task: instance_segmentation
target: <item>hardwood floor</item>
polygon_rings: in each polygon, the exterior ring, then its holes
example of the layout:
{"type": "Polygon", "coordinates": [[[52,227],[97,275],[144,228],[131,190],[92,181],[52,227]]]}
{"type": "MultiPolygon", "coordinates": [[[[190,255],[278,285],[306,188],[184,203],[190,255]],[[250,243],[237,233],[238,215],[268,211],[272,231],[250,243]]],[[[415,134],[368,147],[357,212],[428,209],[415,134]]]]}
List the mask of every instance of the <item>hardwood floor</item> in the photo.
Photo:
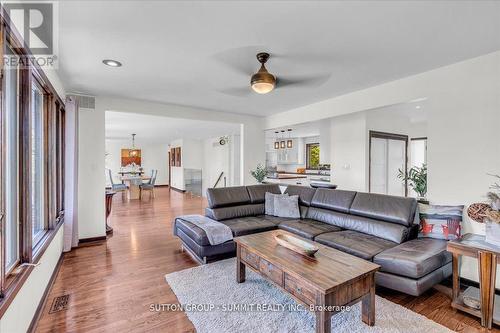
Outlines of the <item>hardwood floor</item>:
{"type": "MultiPolygon", "coordinates": [[[[179,240],[172,236],[171,222],[176,215],[202,213],[206,204],[205,200],[162,188],[157,188],[156,199],[150,200],[146,197],[143,201],[133,200],[124,204],[120,195],[115,196],[110,224],[114,229],[114,235],[104,243],[81,247],[65,255],[63,263],[49,296],[36,330],[38,332],[143,332],[148,331],[171,332],[194,332],[194,327],[183,312],[150,312],[150,305],[160,303],[176,303],[177,299],[163,278],[165,274],[198,265],[187,253],[181,252],[179,240]],[[63,295],[70,295],[66,309],[48,314],[54,298],[63,295]]],[[[384,289],[377,290],[377,294],[423,315],[453,330],[464,332],[487,332],[480,327],[478,319],[454,310],[450,306],[450,299],[444,294],[433,289],[421,297],[414,297],[384,289]]],[[[500,332],[495,328],[492,332],[500,332]]]]}

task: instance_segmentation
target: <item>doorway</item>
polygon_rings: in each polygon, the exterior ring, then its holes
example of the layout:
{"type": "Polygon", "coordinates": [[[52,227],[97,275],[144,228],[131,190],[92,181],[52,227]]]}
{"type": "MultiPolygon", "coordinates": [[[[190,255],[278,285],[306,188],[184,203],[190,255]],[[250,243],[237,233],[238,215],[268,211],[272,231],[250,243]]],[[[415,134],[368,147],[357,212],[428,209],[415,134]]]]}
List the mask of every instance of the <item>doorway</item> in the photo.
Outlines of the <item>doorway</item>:
{"type": "Polygon", "coordinates": [[[398,176],[401,171],[406,177],[407,171],[407,166],[408,154],[407,150],[408,144],[408,135],[403,135],[383,132],[369,131],[369,192],[374,193],[402,196],[407,196],[407,186],[406,181],[402,181],[398,176]]]}

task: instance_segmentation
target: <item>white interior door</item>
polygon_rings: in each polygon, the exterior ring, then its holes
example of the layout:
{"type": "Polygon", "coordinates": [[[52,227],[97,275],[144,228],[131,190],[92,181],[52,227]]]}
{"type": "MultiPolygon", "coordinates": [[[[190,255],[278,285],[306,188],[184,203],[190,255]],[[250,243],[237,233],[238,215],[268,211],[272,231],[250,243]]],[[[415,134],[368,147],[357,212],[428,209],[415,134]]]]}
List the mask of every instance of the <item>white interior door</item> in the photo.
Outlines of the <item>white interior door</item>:
{"type": "Polygon", "coordinates": [[[400,169],[404,171],[405,170],[406,156],[406,142],[401,140],[394,140],[388,139],[388,152],[387,157],[388,161],[387,174],[387,192],[386,194],[402,196],[405,196],[405,186],[401,179],[398,178],[398,174],[400,169]]]}
{"type": "Polygon", "coordinates": [[[372,137],[370,141],[370,192],[377,193],[401,196],[405,196],[405,186],[400,178],[398,178],[399,169],[405,170],[406,162],[406,141],[402,140],[378,137],[372,137]]]}

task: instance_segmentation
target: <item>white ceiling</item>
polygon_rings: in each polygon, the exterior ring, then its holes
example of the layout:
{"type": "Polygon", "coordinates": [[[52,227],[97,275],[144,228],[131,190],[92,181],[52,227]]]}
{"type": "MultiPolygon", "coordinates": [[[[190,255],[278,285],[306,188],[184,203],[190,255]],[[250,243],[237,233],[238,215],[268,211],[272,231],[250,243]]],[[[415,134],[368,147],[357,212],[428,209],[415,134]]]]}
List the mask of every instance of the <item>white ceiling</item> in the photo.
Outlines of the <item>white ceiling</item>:
{"type": "Polygon", "coordinates": [[[69,91],[98,95],[118,96],[264,116],[425,71],[495,51],[500,49],[500,1],[370,1],[364,2],[286,1],[60,1],[60,74],[69,91]],[[272,53],[267,68],[279,78],[288,78],[313,76],[323,79],[321,85],[313,88],[290,87],[278,89],[267,95],[250,94],[244,97],[237,97],[221,92],[234,87],[248,87],[250,76],[235,70],[234,65],[249,73],[258,68],[255,55],[259,50],[272,53]],[[102,59],[115,59],[124,63],[122,68],[110,68],[102,64],[102,59]]]}
{"type": "MultiPolygon", "coordinates": [[[[361,113],[369,114],[372,117],[382,117],[387,119],[389,117],[406,117],[410,123],[419,123],[426,122],[428,117],[427,110],[427,99],[422,99],[420,100],[412,101],[404,103],[400,103],[369,110],[361,111],[361,113]]],[[[323,120],[303,123],[283,128],[270,129],[265,131],[266,138],[275,138],[283,135],[288,136],[287,129],[292,129],[291,134],[292,137],[311,137],[320,135],[320,130],[321,124],[328,120],[324,119],[323,120]],[[285,129],[284,133],[280,132],[285,129]],[[278,134],[274,133],[278,130],[278,134]]],[[[329,119],[334,119],[337,117],[333,117],[329,119]]]]}
{"type": "Polygon", "coordinates": [[[240,129],[239,124],[230,123],[183,119],[132,113],[107,111],[105,117],[106,140],[131,140],[131,134],[136,133],[136,144],[159,143],[168,143],[179,138],[200,140],[218,137],[225,135],[238,134],[240,129]]]}

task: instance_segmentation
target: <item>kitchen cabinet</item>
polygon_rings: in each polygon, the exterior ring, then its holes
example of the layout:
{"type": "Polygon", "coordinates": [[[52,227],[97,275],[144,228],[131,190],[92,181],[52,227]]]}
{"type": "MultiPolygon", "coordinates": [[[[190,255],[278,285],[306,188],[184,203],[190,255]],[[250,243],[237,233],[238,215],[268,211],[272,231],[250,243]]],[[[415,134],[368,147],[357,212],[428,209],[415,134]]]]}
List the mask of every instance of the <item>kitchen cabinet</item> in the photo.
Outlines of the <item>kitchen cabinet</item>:
{"type": "MultiPolygon", "coordinates": [[[[304,162],[305,149],[304,148],[304,140],[301,138],[291,138],[292,142],[292,148],[283,148],[277,149],[277,164],[303,164],[304,162]]],[[[288,139],[285,139],[285,143],[288,139]]]]}

